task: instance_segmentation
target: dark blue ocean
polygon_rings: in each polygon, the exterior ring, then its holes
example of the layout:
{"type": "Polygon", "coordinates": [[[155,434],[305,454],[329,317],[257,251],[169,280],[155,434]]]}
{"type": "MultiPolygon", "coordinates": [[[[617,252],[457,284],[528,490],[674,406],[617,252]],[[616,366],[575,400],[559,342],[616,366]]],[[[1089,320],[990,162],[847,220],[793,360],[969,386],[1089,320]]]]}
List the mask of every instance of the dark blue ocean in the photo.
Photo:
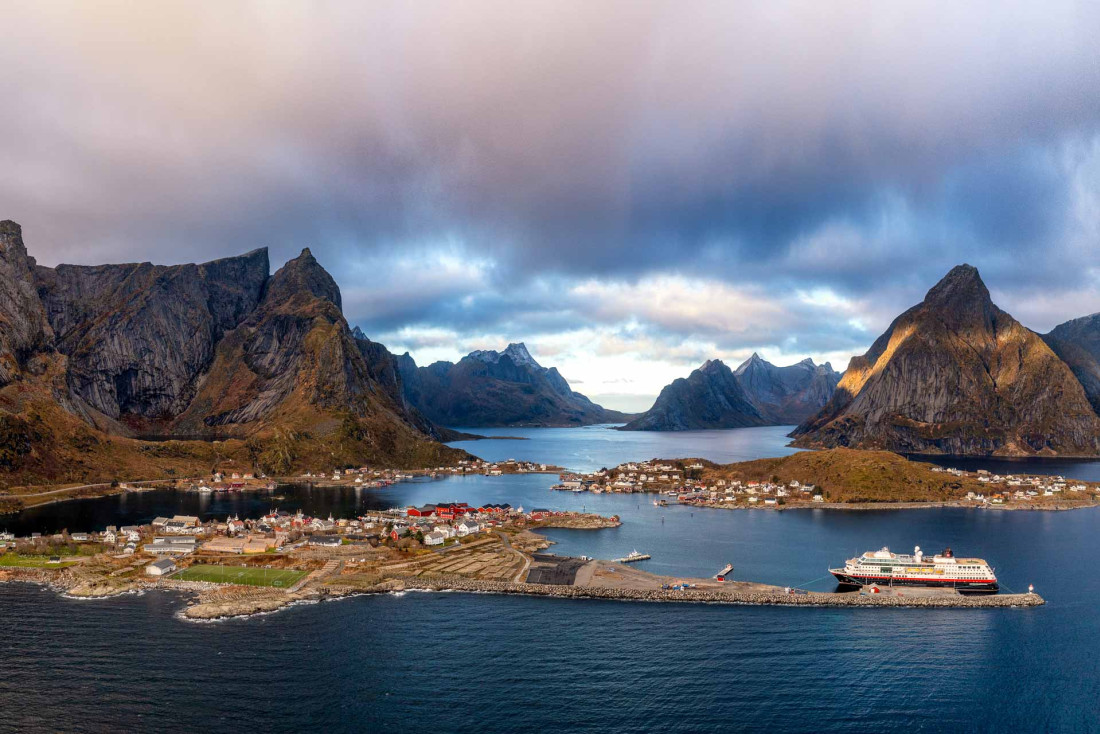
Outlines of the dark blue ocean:
{"type": "MultiPolygon", "coordinates": [[[[653,507],[647,498],[551,492],[552,475],[524,475],[410,482],[379,490],[285,488],[277,501],[264,494],[222,498],[163,491],[65,503],[0,518],[0,524],[18,532],[90,529],[184,511],[213,516],[252,514],[273,504],[316,514],[353,514],[366,509],[446,499],[596,511],[623,517],[621,528],[597,531],[551,531],[558,553],[613,557],[635,548],[653,555],[642,567],[660,574],[709,576],[729,561],[737,578],[829,589],[826,568],[864,549],[890,545],[901,550],[948,547],[988,558],[1011,591],[1033,583],[1049,604],[1037,609],[975,610],[808,609],[560,600],[479,595],[414,593],[299,606],[272,615],[204,624],[185,622],[176,615],[184,600],[162,592],[102,601],[75,601],[29,585],[0,586],[0,731],[121,731],[247,729],[258,731],[388,731],[397,728],[492,732],[537,731],[1100,731],[1100,511],[1016,512],[950,509],[882,511],[733,511],[653,507]]],[[[640,442],[586,429],[544,429],[525,441],[477,442],[468,448],[503,446],[504,454],[585,469],[655,456],[700,455],[725,461],[780,453],[783,433],[769,429],[712,433],[702,442],[710,452],[689,450],[677,435],[664,444],[650,433],[640,442]],[[594,436],[598,447],[588,449],[571,433],[594,436]]]]}

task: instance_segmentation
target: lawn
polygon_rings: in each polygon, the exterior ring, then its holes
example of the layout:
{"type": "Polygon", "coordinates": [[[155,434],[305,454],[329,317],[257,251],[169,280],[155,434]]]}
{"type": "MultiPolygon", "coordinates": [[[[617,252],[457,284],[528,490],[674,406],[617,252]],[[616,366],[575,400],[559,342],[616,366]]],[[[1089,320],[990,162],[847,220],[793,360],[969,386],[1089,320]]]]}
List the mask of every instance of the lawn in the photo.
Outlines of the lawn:
{"type": "Polygon", "coordinates": [[[75,564],[71,562],[49,563],[49,556],[25,556],[12,553],[8,553],[0,556],[0,567],[57,568],[64,568],[75,564]]]}
{"type": "Polygon", "coordinates": [[[307,571],[293,570],[199,564],[190,567],[172,576],[173,579],[188,581],[199,581],[256,586],[268,586],[282,588],[288,588],[307,575],[307,571]]]}

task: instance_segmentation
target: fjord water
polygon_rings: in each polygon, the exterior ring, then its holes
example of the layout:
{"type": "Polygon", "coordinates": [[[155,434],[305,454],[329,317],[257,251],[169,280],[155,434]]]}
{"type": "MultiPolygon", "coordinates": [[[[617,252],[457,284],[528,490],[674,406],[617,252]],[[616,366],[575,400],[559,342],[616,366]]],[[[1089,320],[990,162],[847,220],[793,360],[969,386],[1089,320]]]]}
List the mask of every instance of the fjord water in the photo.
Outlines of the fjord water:
{"type": "MultiPolygon", "coordinates": [[[[1033,582],[1049,603],[1036,609],[945,610],[807,609],[555,600],[481,595],[412,593],[300,606],[272,615],[210,624],[187,623],[175,616],[183,599],[161,592],[94,602],[67,599],[29,585],[0,587],[0,730],[148,730],[170,723],[200,730],[244,726],[263,731],[333,730],[370,731],[410,725],[442,731],[684,731],[1097,730],[1096,700],[1100,700],[1100,535],[1100,511],[1016,512],[948,508],[894,511],[732,511],[653,506],[650,497],[554,492],[550,474],[407,482],[380,490],[284,488],[276,505],[324,516],[447,499],[594,511],[622,516],[622,527],[597,531],[550,530],[555,552],[609,558],[637,549],[655,556],[640,567],[670,576],[708,576],[730,561],[738,578],[828,590],[827,568],[859,551],[889,544],[900,550],[952,548],[988,558],[1009,590],[1020,591],[1033,582]]],[[[53,505],[9,520],[17,530],[65,521],[72,530],[143,521],[171,512],[256,514],[274,503],[267,495],[206,496],[186,493],[155,492],[53,505]]],[[[536,431],[529,441],[508,441],[507,455],[571,465],[548,457],[579,453],[557,432],[543,445],[536,431]]],[[[698,455],[673,441],[663,446],[651,433],[641,454],[603,448],[589,460],[602,466],[654,456],[698,455]]],[[[711,438],[711,447],[756,444],[769,456],[778,448],[758,435],[711,438]]]]}
{"type": "Polygon", "coordinates": [[[488,437],[483,440],[455,442],[448,445],[463,449],[488,461],[501,461],[513,458],[559,466],[575,471],[586,472],[612,467],[625,462],[651,459],[704,458],[723,463],[789,455],[797,450],[787,446],[790,440],[787,435],[795,426],[773,426],[743,429],[675,432],[621,431],[610,425],[595,425],[575,428],[460,428],[456,430],[488,437]]]}

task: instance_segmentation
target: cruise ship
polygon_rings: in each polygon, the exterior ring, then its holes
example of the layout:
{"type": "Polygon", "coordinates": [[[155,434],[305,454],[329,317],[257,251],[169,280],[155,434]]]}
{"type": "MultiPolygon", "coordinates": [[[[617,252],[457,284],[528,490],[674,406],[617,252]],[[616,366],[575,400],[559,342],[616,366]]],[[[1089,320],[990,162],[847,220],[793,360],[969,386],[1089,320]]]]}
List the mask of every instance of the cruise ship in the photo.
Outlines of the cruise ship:
{"type": "Polygon", "coordinates": [[[974,558],[956,558],[949,548],[930,558],[925,556],[918,545],[912,555],[895,554],[885,547],[878,551],[869,551],[856,558],[849,559],[843,568],[829,569],[841,586],[860,587],[874,584],[884,586],[913,586],[954,588],[961,591],[996,592],[999,588],[993,569],[985,560],[974,558]]]}

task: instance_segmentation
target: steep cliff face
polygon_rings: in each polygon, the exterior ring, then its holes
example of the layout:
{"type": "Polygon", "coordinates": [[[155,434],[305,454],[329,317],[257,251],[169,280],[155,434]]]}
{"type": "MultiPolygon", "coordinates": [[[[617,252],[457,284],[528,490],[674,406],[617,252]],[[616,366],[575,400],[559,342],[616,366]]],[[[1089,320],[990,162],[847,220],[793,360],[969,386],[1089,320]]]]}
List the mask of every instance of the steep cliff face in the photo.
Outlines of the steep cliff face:
{"type": "Polygon", "coordinates": [[[1100,413],[1100,313],[1068,321],[1056,327],[1042,338],[1048,345],[1070,368],[1082,386],[1094,410],[1100,413]]]}
{"type": "Polygon", "coordinates": [[[679,378],[664,388],[651,409],[624,426],[621,430],[672,431],[731,428],[766,425],[768,421],[751,402],[733,372],[721,360],[710,360],[690,374],[688,378],[679,378]]]}
{"type": "Polygon", "coordinates": [[[35,275],[39,294],[56,337],[56,348],[68,357],[70,388],[84,403],[110,418],[150,425],[168,420],[184,411],[194,396],[198,382],[213,360],[216,345],[225,333],[237,327],[257,306],[268,277],[269,264],[266,248],[240,256],[198,265],[156,266],[146,263],[125,265],[37,267],[35,275]]]}
{"type": "Polygon", "coordinates": [[[36,352],[49,349],[53,341],[53,334],[41,301],[37,295],[34,279],[35,261],[28,254],[23,242],[21,227],[13,221],[0,221],[0,387],[9,383],[27,366],[27,359],[36,352]]]}
{"type": "Polygon", "coordinates": [[[796,364],[780,368],[754,354],[734,371],[735,376],[751,403],[768,422],[779,425],[788,424],[798,424],[815,414],[825,406],[834,393],[840,374],[834,371],[829,363],[818,366],[808,358],[796,364]]]}
{"type": "Polygon", "coordinates": [[[1100,450],[1100,423],[1077,379],[1041,338],[994,305],[976,269],[965,264],[955,268],[928,293],[924,301],[899,316],[864,356],[853,358],[832,399],[821,412],[795,429],[795,446],[879,448],[905,452],[960,454],[964,455],[1095,454],[1100,450]]]}
{"type": "Polygon", "coordinates": [[[473,352],[457,363],[439,362],[419,369],[408,353],[399,359],[406,399],[432,421],[441,425],[478,427],[528,425],[559,426],[619,422],[627,418],[624,414],[603,408],[572,389],[556,368],[545,368],[534,361],[524,344],[511,344],[503,351],[482,350],[473,352]]]}
{"type": "Polygon", "coordinates": [[[444,435],[405,402],[395,358],[384,347],[350,331],[340,309],[340,288],[307,249],[270,277],[266,249],[201,265],[155,266],[150,264],[38,267],[26,253],[17,224],[0,223],[0,436],[10,436],[10,447],[0,447],[0,483],[117,477],[120,471],[151,472],[190,471],[226,457],[272,473],[366,463],[408,466],[434,465],[466,455],[431,440],[444,435]],[[229,439],[216,444],[193,441],[143,442],[128,437],[143,434],[229,439]]]}

